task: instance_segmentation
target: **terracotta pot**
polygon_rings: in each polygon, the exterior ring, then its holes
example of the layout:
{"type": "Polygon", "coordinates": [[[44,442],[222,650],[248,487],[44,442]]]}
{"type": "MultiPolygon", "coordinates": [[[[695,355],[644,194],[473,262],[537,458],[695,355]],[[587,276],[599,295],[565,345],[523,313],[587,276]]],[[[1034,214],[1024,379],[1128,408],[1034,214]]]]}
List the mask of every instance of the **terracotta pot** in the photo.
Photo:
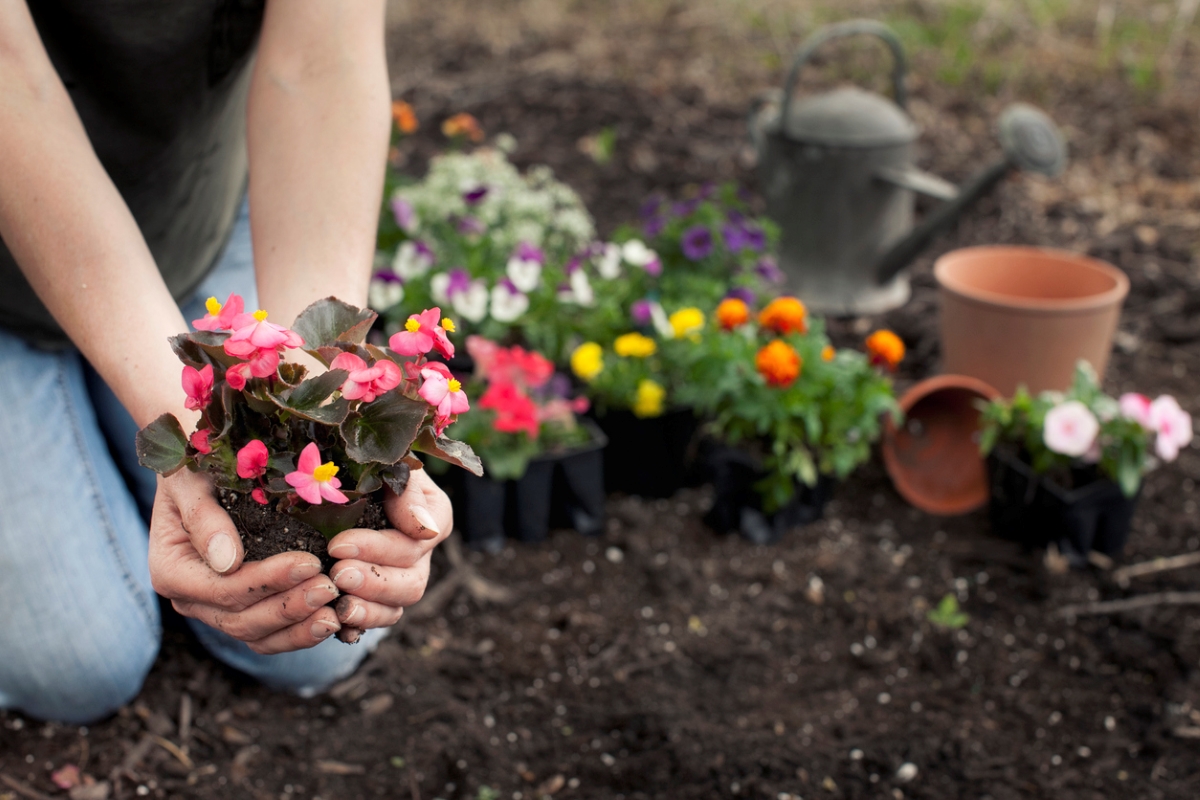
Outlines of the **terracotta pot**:
{"type": "Polygon", "coordinates": [[[934,272],[940,287],[940,320],[944,373],[975,376],[1009,397],[1023,383],[1032,394],[1046,390],[1066,390],[1071,383],[1076,362],[1084,358],[1103,378],[1122,304],[1129,289],[1129,279],[1117,268],[1102,261],[1066,251],[1031,247],[988,246],[955,250],[936,260],[934,272]]]}
{"type": "Polygon", "coordinates": [[[910,388],[898,402],[906,417],[899,428],[888,419],[885,426],[882,448],[886,468],[898,492],[912,505],[929,513],[944,515],[963,514],[981,507],[988,501],[989,489],[986,462],[979,449],[979,403],[1001,396],[995,388],[975,378],[961,375],[942,375],[922,381],[910,388]]]}

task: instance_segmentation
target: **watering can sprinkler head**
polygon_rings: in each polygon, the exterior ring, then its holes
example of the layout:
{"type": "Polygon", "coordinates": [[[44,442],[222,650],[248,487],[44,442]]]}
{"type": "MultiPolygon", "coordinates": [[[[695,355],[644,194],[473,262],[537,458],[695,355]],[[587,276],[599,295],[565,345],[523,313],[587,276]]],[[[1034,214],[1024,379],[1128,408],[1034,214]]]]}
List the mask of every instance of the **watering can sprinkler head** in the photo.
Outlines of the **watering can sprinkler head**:
{"type": "Polygon", "coordinates": [[[1067,161],[1065,144],[1061,135],[1054,123],[1042,112],[1029,104],[1017,103],[1006,108],[999,119],[999,140],[1009,163],[1021,170],[1040,173],[1054,178],[1063,171],[1067,161]]]}

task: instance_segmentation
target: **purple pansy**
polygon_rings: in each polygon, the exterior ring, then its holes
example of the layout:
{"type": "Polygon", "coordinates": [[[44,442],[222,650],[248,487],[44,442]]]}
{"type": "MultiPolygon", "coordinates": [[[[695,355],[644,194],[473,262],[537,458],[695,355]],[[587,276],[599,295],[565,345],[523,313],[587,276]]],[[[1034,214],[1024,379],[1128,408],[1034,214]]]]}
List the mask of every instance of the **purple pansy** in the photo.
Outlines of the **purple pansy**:
{"type": "Polygon", "coordinates": [[[485,232],[486,226],[481,221],[474,217],[470,216],[463,216],[455,220],[456,230],[463,235],[477,235],[485,232]]]}
{"type": "Polygon", "coordinates": [[[406,232],[411,232],[416,222],[416,216],[415,211],[411,203],[400,197],[393,197],[391,201],[391,208],[395,220],[398,226],[406,232]]]}
{"type": "Polygon", "coordinates": [[[693,198],[691,199],[677,202],[673,204],[671,209],[673,214],[678,217],[688,217],[698,209],[701,201],[699,198],[693,198]]]}
{"type": "Polygon", "coordinates": [[[477,204],[485,198],[489,192],[489,188],[485,185],[480,185],[473,189],[466,192],[462,195],[464,201],[467,205],[472,206],[477,204]]]}
{"type": "Polygon", "coordinates": [[[646,238],[650,239],[654,239],[662,232],[666,225],[666,219],[660,216],[654,216],[646,219],[643,225],[643,233],[646,238]]]}
{"type": "Polygon", "coordinates": [[[739,222],[731,222],[723,227],[722,232],[726,246],[730,251],[735,253],[747,249],[760,253],[766,246],[766,240],[764,232],[759,227],[739,222]]]}
{"type": "Polygon", "coordinates": [[[696,225],[684,232],[681,241],[681,247],[685,256],[693,261],[698,261],[704,258],[711,252],[713,245],[713,239],[710,230],[702,225],[696,225]]]}
{"type": "Polygon", "coordinates": [[[658,196],[651,196],[642,204],[639,210],[639,217],[644,220],[650,219],[658,216],[664,200],[658,196]]]}
{"type": "Polygon", "coordinates": [[[635,324],[639,326],[644,326],[650,324],[652,317],[652,302],[643,298],[634,302],[631,307],[631,316],[635,324]]]}
{"type": "Polygon", "coordinates": [[[741,300],[749,305],[754,305],[756,298],[754,291],[747,287],[732,287],[726,294],[726,298],[732,298],[741,300]]]}
{"type": "Polygon", "coordinates": [[[755,268],[758,275],[768,282],[774,284],[781,284],[785,281],[786,277],[772,257],[768,256],[759,260],[755,268]]]}
{"type": "Polygon", "coordinates": [[[545,256],[543,251],[539,247],[523,241],[518,243],[512,257],[518,258],[524,261],[535,261],[539,264],[545,265],[545,256]]]}

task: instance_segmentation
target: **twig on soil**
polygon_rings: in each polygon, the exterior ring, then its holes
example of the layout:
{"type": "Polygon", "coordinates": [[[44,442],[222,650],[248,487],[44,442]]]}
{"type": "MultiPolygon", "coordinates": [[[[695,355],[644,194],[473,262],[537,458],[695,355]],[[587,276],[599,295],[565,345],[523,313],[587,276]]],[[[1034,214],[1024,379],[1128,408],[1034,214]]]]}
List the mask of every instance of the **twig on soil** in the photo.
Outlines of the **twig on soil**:
{"type": "Polygon", "coordinates": [[[161,736],[153,735],[154,741],[161,747],[173,756],[188,770],[192,770],[195,766],[187,754],[179,747],[172,742],[161,736]]]}
{"type": "Polygon", "coordinates": [[[504,605],[512,601],[513,593],[505,587],[483,578],[473,566],[463,556],[461,542],[457,535],[452,535],[441,545],[451,565],[450,571],[426,593],[423,599],[408,611],[408,619],[418,621],[437,617],[456,597],[460,589],[466,591],[471,598],[481,605],[493,604],[504,605]]]}
{"type": "Polygon", "coordinates": [[[1059,616],[1066,617],[1118,613],[1163,605],[1181,605],[1200,604],[1200,591],[1186,592],[1172,592],[1167,592],[1148,594],[1119,600],[1095,602],[1065,606],[1058,611],[1059,616]]]}
{"type": "Polygon", "coordinates": [[[182,750],[186,753],[188,746],[191,733],[192,711],[192,701],[189,693],[185,692],[181,694],[178,728],[179,732],[180,746],[182,750]]]}
{"type": "Polygon", "coordinates": [[[1122,567],[1114,571],[1112,576],[1116,583],[1123,588],[1128,587],[1130,578],[1139,577],[1164,571],[1172,570],[1200,564],[1200,552],[1193,552],[1169,557],[1160,557],[1147,561],[1122,567]]]}
{"type": "Polygon", "coordinates": [[[110,772],[109,780],[116,784],[123,775],[136,782],[137,778],[133,771],[147,755],[155,744],[154,735],[147,733],[142,738],[129,752],[123,762],[110,772]]]}
{"type": "Polygon", "coordinates": [[[0,782],[2,782],[18,794],[31,800],[53,800],[50,797],[3,773],[0,773],[0,782]]]}

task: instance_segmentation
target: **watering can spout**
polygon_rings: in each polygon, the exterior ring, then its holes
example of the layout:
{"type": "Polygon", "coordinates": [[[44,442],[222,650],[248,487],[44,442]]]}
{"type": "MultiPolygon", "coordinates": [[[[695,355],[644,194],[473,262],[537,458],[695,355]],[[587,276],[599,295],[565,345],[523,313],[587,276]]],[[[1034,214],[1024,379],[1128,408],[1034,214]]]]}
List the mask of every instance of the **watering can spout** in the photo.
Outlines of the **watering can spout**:
{"type": "Polygon", "coordinates": [[[954,222],[965,209],[989,191],[1013,169],[1032,171],[1052,177],[1060,173],[1066,165],[1065,144],[1056,126],[1045,114],[1030,105],[1018,103],[1008,107],[999,120],[999,138],[1004,151],[1004,157],[986,168],[958,189],[935,177],[914,168],[881,170],[876,173],[876,178],[946,201],[880,258],[875,268],[878,283],[883,284],[895,277],[929,242],[932,238],[954,222]]]}

